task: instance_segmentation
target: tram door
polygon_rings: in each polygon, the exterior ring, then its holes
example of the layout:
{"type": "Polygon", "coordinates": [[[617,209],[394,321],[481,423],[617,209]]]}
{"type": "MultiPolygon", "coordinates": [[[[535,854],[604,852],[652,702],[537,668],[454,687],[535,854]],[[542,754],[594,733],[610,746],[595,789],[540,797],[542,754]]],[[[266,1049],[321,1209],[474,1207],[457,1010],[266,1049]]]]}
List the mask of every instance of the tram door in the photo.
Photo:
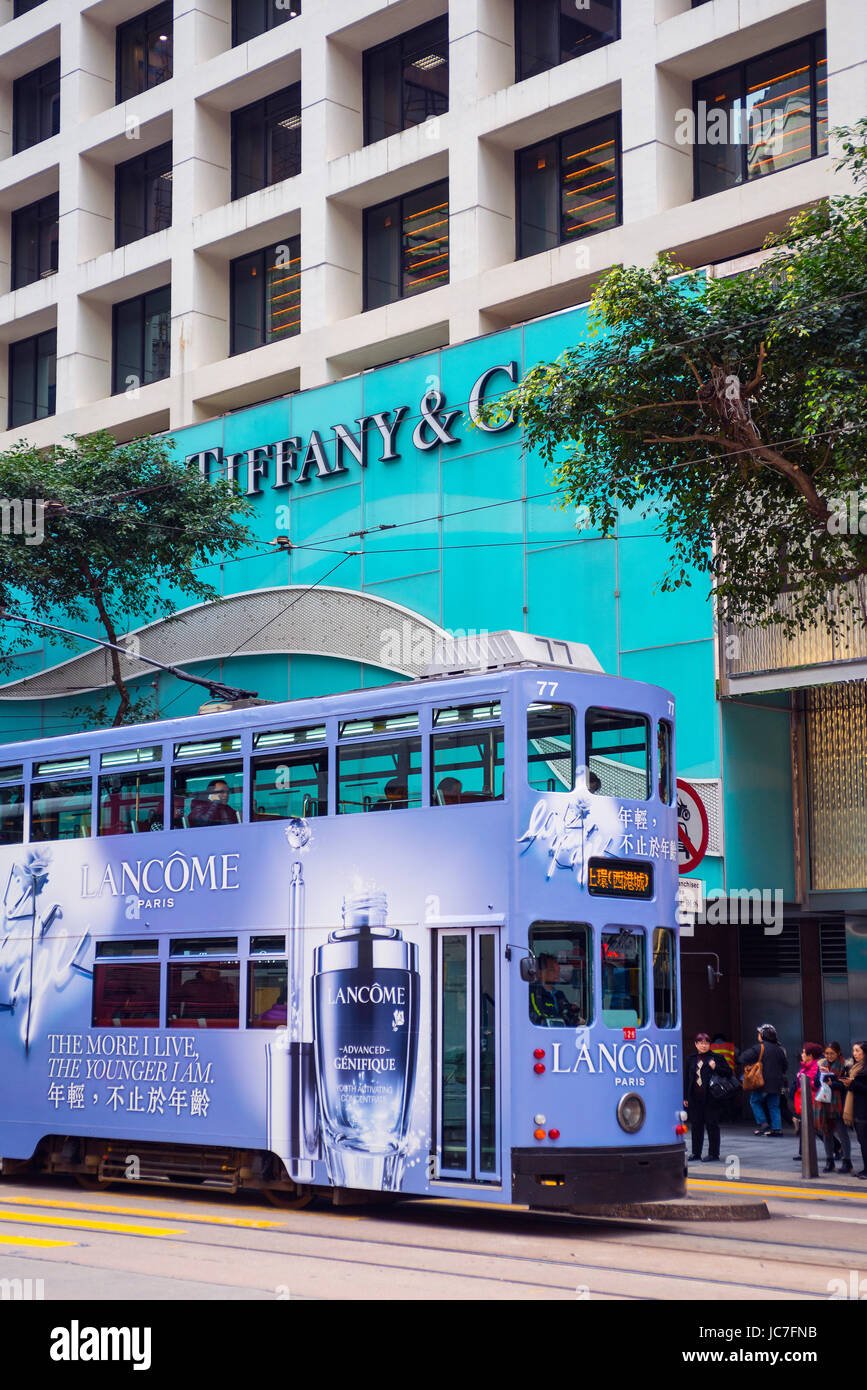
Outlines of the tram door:
{"type": "Polygon", "coordinates": [[[436,931],[436,1081],[437,1177],[480,1182],[500,1181],[500,1029],[499,928],[448,928],[436,931]]]}

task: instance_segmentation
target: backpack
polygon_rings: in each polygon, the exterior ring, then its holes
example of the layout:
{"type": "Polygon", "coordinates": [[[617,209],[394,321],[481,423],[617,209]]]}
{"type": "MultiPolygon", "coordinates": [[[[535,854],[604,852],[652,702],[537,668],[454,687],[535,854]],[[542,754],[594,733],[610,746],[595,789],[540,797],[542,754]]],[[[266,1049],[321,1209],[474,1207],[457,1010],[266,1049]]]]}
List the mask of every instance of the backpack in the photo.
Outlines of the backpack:
{"type": "Polygon", "coordinates": [[[748,1091],[760,1091],[764,1089],[764,1080],[762,1062],[764,1043],[760,1047],[760,1055],[756,1062],[745,1067],[743,1079],[743,1090],[748,1091]]]}

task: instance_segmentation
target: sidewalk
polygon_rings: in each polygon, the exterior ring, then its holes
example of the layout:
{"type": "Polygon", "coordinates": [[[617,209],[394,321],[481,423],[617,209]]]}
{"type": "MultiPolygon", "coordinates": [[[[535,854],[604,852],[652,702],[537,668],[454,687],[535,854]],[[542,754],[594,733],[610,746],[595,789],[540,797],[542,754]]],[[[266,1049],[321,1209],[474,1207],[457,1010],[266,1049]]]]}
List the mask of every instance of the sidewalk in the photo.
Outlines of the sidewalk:
{"type": "MultiPolygon", "coordinates": [[[[746,1181],[828,1188],[838,1187],[843,1191],[858,1191],[867,1197],[867,1181],[839,1172],[839,1161],[835,1173],[824,1174],[825,1153],[821,1138],[817,1136],[818,1178],[802,1180],[800,1164],[792,1161],[798,1152],[798,1137],[792,1128],[785,1128],[782,1138],[754,1136],[753,1124],[723,1125],[720,1150],[722,1163],[689,1163],[689,1177],[699,1179],[730,1176],[728,1160],[734,1155],[740,1162],[739,1179],[746,1181]]],[[[853,1167],[856,1174],[862,1166],[860,1149],[854,1134],[850,1131],[853,1167]]],[[[707,1152],[706,1138],[703,1152],[707,1152]]]]}

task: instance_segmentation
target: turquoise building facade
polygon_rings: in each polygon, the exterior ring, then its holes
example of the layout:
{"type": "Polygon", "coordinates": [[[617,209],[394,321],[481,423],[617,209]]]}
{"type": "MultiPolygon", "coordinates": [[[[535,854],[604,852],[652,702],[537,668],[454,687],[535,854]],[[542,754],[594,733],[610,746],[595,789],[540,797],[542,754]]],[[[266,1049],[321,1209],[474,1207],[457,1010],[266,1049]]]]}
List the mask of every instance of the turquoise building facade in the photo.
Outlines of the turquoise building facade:
{"type": "MultiPolygon", "coordinates": [[[[478,399],[492,400],[538,361],[553,359],[588,333],[588,310],[582,307],[210,420],[168,436],[175,452],[211,476],[232,476],[253,504],[248,523],[255,539],[240,557],[214,562],[203,574],[223,599],[293,587],[287,605],[307,589],[347,591],[394,605],[394,633],[413,614],[433,628],[459,632],[516,629],[589,643],[606,672],[664,685],[676,696],[678,776],[712,786],[719,808],[712,849],[696,872],[707,891],[760,888],[794,900],[788,703],[771,697],[742,703],[717,700],[714,614],[706,575],[670,594],[660,591],[669,556],[652,516],[621,512],[614,537],[603,538],[574,507],[564,508],[550,469],[524,444],[520,425],[501,421],[495,430],[478,417],[478,399]]],[[[241,623],[206,660],[196,661],[176,639],[166,660],[277,701],[406,679],[384,643],[380,660],[361,661],[310,650],[260,650],[244,655],[252,633],[241,623]]],[[[87,649],[80,643],[61,648],[36,641],[0,687],[2,740],[46,736],[81,727],[76,709],[105,700],[108,687],[83,692],[74,659],[87,649]],[[21,698],[20,679],[55,667],[69,661],[69,679],[52,698],[21,698]]],[[[684,1023],[732,1033],[753,1021],[741,1018],[731,932],[716,932],[710,947],[726,967],[722,989],[707,992],[704,928],[697,928],[693,962],[684,961],[685,994],[693,1001],[684,1023]]],[[[154,692],[159,718],[195,713],[205,692],[164,674],[147,674],[133,680],[135,694],[154,692]]],[[[188,600],[168,593],[169,607],[183,611],[188,600]]],[[[79,628],[102,636],[97,624],[79,628]]]]}

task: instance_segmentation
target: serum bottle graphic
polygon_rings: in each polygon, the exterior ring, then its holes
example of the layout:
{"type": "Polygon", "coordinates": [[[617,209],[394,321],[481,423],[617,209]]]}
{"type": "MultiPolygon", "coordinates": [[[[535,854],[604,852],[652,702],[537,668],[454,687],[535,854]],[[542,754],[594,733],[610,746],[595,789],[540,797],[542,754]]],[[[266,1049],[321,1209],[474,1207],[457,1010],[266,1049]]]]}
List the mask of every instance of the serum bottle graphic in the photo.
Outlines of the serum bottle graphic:
{"type": "Polygon", "coordinates": [[[317,1085],[330,1180],[337,1186],[398,1191],[402,1181],[415,1080],[418,1045],[419,979],[416,945],[405,941],[399,929],[386,925],[387,901],[384,893],[372,892],[343,900],[343,927],[334,931],[315,952],[313,984],[317,1085]]]}

